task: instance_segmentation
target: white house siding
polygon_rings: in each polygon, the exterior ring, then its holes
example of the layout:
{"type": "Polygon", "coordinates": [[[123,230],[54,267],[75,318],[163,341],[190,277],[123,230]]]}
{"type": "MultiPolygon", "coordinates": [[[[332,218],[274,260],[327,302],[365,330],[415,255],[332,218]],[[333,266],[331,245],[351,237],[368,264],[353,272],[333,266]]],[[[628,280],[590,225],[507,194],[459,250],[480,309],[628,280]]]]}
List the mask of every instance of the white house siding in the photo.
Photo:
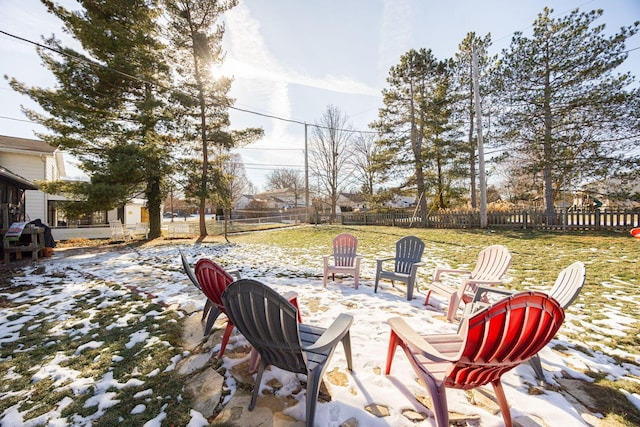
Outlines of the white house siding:
{"type": "MultiPolygon", "coordinates": [[[[48,160],[53,161],[53,157],[42,154],[29,154],[4,152],[0,152],[0,164],[14,171],[18,174],[32,182],[40,181],[45,179],[46,175],[48,160]]],[[[47,195],[41,191],[33,190],[27,190],[25,193],[25,212],[28,220],[41,219],[42,223],[47,223],[47,195]]]]}

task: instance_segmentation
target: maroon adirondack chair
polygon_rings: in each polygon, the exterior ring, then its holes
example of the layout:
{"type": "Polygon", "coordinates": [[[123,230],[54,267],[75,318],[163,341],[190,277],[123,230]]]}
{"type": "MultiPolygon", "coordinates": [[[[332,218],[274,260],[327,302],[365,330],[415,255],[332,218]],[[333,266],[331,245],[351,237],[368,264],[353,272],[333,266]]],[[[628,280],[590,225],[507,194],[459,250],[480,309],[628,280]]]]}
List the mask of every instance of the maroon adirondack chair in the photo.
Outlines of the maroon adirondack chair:
{"type": "MultiPolygon", "coordinates": [[[[234,281],[233,277],[219,265],[210,259],[206,258],[201,258],[196,263],[195,268],[195,272],[197,280],[200,285],[202,291],[216,308],[222,313],[227,314],[226,310],[221,299],[221,295],[228,285],[234,281]]],[[[234,325],[227,315],[227,325],[221,342],[221,346],[218,357],[221,358],[224,354],[227,344],[234,327],[234,325]]]]}
{"type": "Polygon", "coordinates": [[[487,307],[462,320],[462,328],[455,334],[435,334],[421,335],[399,316],[388,321],[391,330],[385,374],[389,374],[396,349],[399,345],[404,351],[414,371],[429,391],[433,402],[436,425],[440,427],[448,427],[449,419],[445,388],[472,389],[491,383],[493,387],[506,427],[512,427],[512,422],[509,407],[501,382],[502,375],[531,358],[552,339],[564,320],[564,310],[555,299],[537,290],[514,294],[487,307]]]}

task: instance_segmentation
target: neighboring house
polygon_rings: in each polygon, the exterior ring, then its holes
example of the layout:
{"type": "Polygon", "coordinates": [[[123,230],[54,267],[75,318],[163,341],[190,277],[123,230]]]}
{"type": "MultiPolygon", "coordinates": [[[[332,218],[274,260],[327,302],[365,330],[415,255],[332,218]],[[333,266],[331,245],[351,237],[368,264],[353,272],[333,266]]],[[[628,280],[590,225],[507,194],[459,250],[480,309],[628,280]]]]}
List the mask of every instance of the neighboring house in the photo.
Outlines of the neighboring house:
{"type": "Polygon", "coordinates": [[[21,222],[25,220],[25,192],[28,190],[34,190],[38,189],[35,185],[23,177],[12,172],[4,167],[0,167],[0,230],[6,230],[14,222],[21,222]]]}
{"type": "MultiPolygon", "coordinates": [[[[65,176],[65,165],[62,152],[44,142],[37,140],[4,136],[0,136],[0,166],[19,172],[22,177],[33,183],[40,181],[52,181],[60,179],[65,176]]],[[[50,223],[50,200],[61,200],[61,197],[49,195],[36,189],[31,189],[25,191],[25,213],[27,221],[38,219],[49,225],[55,225],[50,223]]]]}
{"type": "Polygon", "coordinates": [[[394,195],[393,199],[389,202],[385,203],[387,207],[396,208],[408,208],[416,206],[416,198],[412,196],[408,196],[394,195]]]}
{"type": "Polygon", "coordinates": [[[280,189],[272,190],[254,195],[254,199],[264,201],[266,204],[267,208],[274,209],[285,209],[304,206],[304,192],[300,191],[298,193],[297,201],[295,191],[291,188],[280,189]]]}
{"type": "Polygon", "coordinates": [[[345,192],[339,194],[336,205],[339,207],[342,212],[357,211],[362,211],[368,209],[368,204],[363,194],[359,193],[343,193],[345,192]]]}
{"type": "Polygon", "coordinates": [[[39,219],[54,229],[53,233],[56,240],[64,240],[74,237],[106,237],[95,230],[76,227],[103,225],[108,228],[108,222],[112,219],[120,219],[124,225],[134,226],[138,222],[148,222],[148,213],[145,200],[139,199],[134,199],[125,206],[106,212],[98,212],[78,220],[68,220],[57,206],[59,202],[68,200],[63,196],[48,194],[38,190],[34,184],[38,181],[53,181],[66,179],[66,170],[64,157],[62,151],[39,140],[12,137],[0,135],[0,167],[9,168],[13,171],[19,171],[21,179],[30,185],[25,187],[23,207],[24,211],[24,220],[29,221],[39,219]],[[70,227],[75,229],[71,231],[66,231],[70,227]]]}
{"type": "Polygon", "coordinates": [[[247,209],[250,204],[254,201],[254,196],[252,195],[242,195],[236,201],[234,205],[234,209],[247,209]]]}
{"type": "Polygon", "coordinates": [[[640,202],[636,201],[640,196],[640,183],[636,182],[623,185],[622,182],[616,179],[610,179],[605,181],[599,181],[590,183],[584,186],[584,191],[577,191],[566,197],[573,207],[587,209],[593,208],[612,209],[620,208],[623,209],[636,209],[640,207],[640,202]],[[623,191],[629,193],[636,200],[621,200],[615,195],[623,191]]]}

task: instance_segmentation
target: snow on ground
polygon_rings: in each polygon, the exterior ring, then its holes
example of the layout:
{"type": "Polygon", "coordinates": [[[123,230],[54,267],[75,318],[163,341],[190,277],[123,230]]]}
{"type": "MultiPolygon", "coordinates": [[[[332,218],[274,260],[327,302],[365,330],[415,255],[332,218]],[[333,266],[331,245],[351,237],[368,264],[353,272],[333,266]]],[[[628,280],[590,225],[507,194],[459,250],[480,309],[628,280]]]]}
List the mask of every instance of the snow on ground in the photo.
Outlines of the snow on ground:
{"type": "MultiPolygon", "coordinates": [[[[234,244],[220,245],[206,244],[188,245],[184,244],[149,247],[106,252],[88,252],[65,257],[58,254],[51,259],[37,264],[37,268],[45,268],[48,276],[58,274],[66,290],[58,296],[47,294],[49,315],[63,321],[67,308],[76,302],[68,296],[82,293],[87,287],[87,273],[97,279],[92,288],[109,297],[91,312],[115,303],[128,304],[125,291],[114,291],[98,284],[100,279],[136,288],[153,296],[153,300],[169,305],[176,305],[188,312],[204,308],[204,297],[188,280],[182,269],[178,249],[182,249],[192,263],[201,257],[210,257],[226,268],[238,268],[244,278],[257,279],[281,292],[296,291],[304,323],[327,327],[342,311],[354,316],[351,332],[354,373],[347,373],[345,355],[339,345],[326,372],[336,369],[347,374],[348,383],[345,387],[332,386],[332,402],[317,404],[316,425],[328,425],[336,419],[356,418],[360,426],[429,426],[434,424],[433,417],[417,423],[408,421],[401,413],[408,408],[423,413],[425,409],[414,396],[428,396],[426,390],[419,384],[402,351],[397,350],[390,377],[383,375],[390,329],[385,321],[391,317],[402,316],[417,330],[432,333],[456,331],[456,325],[446,323],[438,295],[430,297],[435,306],[424,307],[421,293],[411,302],[406,301],[402,285],[399,292],[383,281],[378,293],[372,293],[375,262],[363,263],[360,288],[356,291],[349,277],[341,283],[329,282],[327,289],[322,287],[321,260],[315,251],[298,249],[294,252],[266,245],[234,244]],[[390,417],[376,418],[363,409],[371,403],[386,405],[390,411],[390,417]],[[310,301],[316,308],[310,309],[310,301]]],[[[540,395],[530,395],[527,390],[536,383],[533,370],[527,363],[504,375],[503,381],[514,419],[526,415],[553,421],[553,425],[575,426],[586,425],[572,405],[560,394],[549,389],[540,395]]],[[[580,368],[606,372],[614,378],[639,375],[638,366],[620,366],[609,356],[596,351],[588,356],[574,348],[575,343],[568,342],[561,330],[554,342],[568,348],[563,356],[547,347],[540,353],[550,381],[563,370],[580,379],[589,379],[579,372],[580,368]]],[[[60,382],[69,381],[77,390],[94,386],[97,391],[89,403],[101,409],[92,418],[115,403],[108,389],[132,386],[128,383],[122,384],[108,377],[88,379],[78,377],[76,372],[64,368],[63,357],[56,357],[33,373],[38,377],[49,376],[60,382]]],[[[501,415],[491,413],[469,403],[463,391],[447,390],[449,411],[480,416],[480,426],[497,426],[503,423],[501,415]]],[[[8,321],[0,315],[0,343],[17,339],[23,324],[45,308],[34,304],[19,318],[8,321]]],[[[613,312],[609,321],[598,322],[602,335],[612,335],[629,326],[631,319],[621,319],[613,312]]],[[[297,387],[299,377],[277,369],[264,374],[263,385],[272,376],[277,377],[285,391],[297,387]]],[[[69,402],[64,399],[54,413],[45,414],[28,423],[33,426],[45,421],[51,425],[65,425],[60,413],[69,402]]],[[[0,425],[20,425],[21,415],[13,407],[0,415],[0,425]]],[[[567,313],[566,331],[579,331],[580,319],[577,308],[567,313]]],[[[13,279],[16,285],[38,282],[34,267],[26,267],[27,275],[13,279]]],[[[289,408],[288,415],[304,420],[304,393],[297,393],[302,403],[289,408]]],[[[131,336],[128,345],[152,340],[153,331],[142,331],[131,336]]],[[[65,324],[61,322],[60,333],[83,334],[83,326],[75,324],[72,330],[63,331],[65,324]]],[[[247,343],[235,331],[228,348],[247,343]]],[[[202,415],[192,410],[192,425],[204,425],[202,415]]],[[[166,415],[162,410],[148,425],[159,425],[166,415]]],[[[100,347],[101,342],[97,339],[75,351],[100,347]]],[[[394,255],[383,252],[370,256],[371,260],[394,255]]],[[[442,259],[425,259],[427,265],[442,264],[442,259]]],[[[36,287],[29,292],[45,294],[51,290],[36,287]]],[[[629,399],[636,404],[639,396],[629,394],[629,399]]],[[[226,367],[238,362],[225,358],[226,367]]],[[[175,364],[184,356],[176,351],[175,364]]],[[[91,420],[75,419],[77,425],[91,420]]],[[[236,390],[232,380],[227,387],[236,390]]],[[[91,314],[83,320],[91,322],[91,314]]],[[[143,405],[134,411],[144,411],[143,405]]]]}

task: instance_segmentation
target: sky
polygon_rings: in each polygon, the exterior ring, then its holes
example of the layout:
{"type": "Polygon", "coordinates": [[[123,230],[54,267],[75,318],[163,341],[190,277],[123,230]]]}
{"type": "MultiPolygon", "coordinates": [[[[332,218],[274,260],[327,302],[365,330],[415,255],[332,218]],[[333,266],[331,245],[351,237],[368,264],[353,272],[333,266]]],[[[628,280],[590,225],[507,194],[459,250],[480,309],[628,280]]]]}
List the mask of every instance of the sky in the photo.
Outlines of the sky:
{"type": "MultiPolygon", "coordinates": [[[[51,394],[61,398],[58,411],[46,412],[26,423],[16,404],[0,414],[0,426],[69,425],[61,410],[71,400],[65,390],[70,388],[75,394],[94,393],[88,401],[101,408],[95,413],[76,414],[74,425],[86,425],[118,401],[117,390],[133,386],[145,389],[145,375],[132,372],[126,384],[114,381],[112,368],[103,376],[84,376],[65,367],[87,347],[109,352],[100,339],[100,311],[125,300],[128,289],[136,288],[167,308],[199,316],[205,299],[189,281],[182,268],[178,249],[182,248],[191,264],[201,257],[209,257],[227,268],[238,268],[242,277],[256,279],[280,292],[295,291],[304,323],[326,327],[343,311],[355,316],[350,330],[354,372],[348,373],[343,346],[338,346],[325,372],[337,370],[347,378],[347,384],[330,386],[332,401],[317,404],[316,425],[328,426],[335,417],[341,423],[352,417],[362,426],[428,427],[435,424],[432,416],[418,422],[410,422],[401,413],[408,408],[418,412],[426,412],[415,397],[428,394],[418,382],[404,354],[398,348],[389,377],[382,374],[375,368],[384,369],[389,335],[388,318],[400,316],[421,333],[448,333],[456,331],[458,325],[444,321],[446,303],[435,293],[426,309],[422,304],[425,288],[409,303],[405,298],[404,287],[392,288],[388,281],[381,281],[378,293],[373,293],[376,259],[392,257],[394,249],[365,254],[362,264],[360,285],[357,291],[349,277],[328,282],[326,290],[322,286],[322,260],[316,247],[290,249],[258,244],[194,244],[189,243],[74,252],[68,255],[56,249],[53,257],[26,267],[11,279],[14,290],[0,293],[9,303],[0,313],[0,343],[19,340],[28,333],[24,325],[36,317],[56,324],[51,333],[95,337],[62,355],[51,355],[33,369],[33,382],[49,378],[55,381],[51,394]],[[389,417],[376,418],[363,409],[372,402],[388,406],[389,417]],[[68,300],[87,305],[88,318],[76,322],[78,307],[68,300]],[[98,306],[90,301],[103,301],[98,306]]],[[[597,318],[585,315],[580,298],[567,310],[565,320],[558,334],[540,353],[549,386],[541,394],[529,393],[530,384],[536,384],[533,369],[526,363],[502,376],[513,419],[523,425],[539,425],[535,420],[553,420],[553,424],[568,427],[587,425],[574,406],[558,390],[557,380],[563,376],[588,381],[594,380],[580,371],[601,372],[607,379],[634,381],[640,376],[639,356],[611,347],[617,339],[632,333],[636,319],[620,312],[618,289],[627,289],[632,283],[601,282],[603,305],[597,318]],[[599,351],[588,351],[595,341],[599,351]],[[567,336],[582,337],[579,343],[567,336]],[[637,363],[620,363],[632,359],[637,363]]],[[[503,426],[502,416],[469,403],[465,391],[446,389],[450,412],[479,416],[479,427],[503,426]]],[[[265,373],[263,389],[272,377],[284,386],[278,394],[299,390],[300,377],[275,368],[265,373]]],[[[235,330],[222,360],[226,370],[249,360],[231,356],[233,347],[248,345],[244,337],[235,330]]],[[[468,268],[464,265],[450,266],[446,260],[446,252],[427,250],[420,276],[434,266],[468,268]]],[[[157,345],[158,337],[141,325],[142,330],[132,333],[127,347],[157,345]]],[[[299,420],[304,420],[304,393],[292,392],[300,404],[289,406],[284,413],[299,420]]],[[[175,353],[168,371],[190,354],[182,348],[171,348],[175,353]]],[[[227,404],[237,390],[235,381],[227,376],[225,384],[229,391],[223,403],[227,404]]],[[[528,279],[525,288],[548,291],[552,285],[528,279]]],[[[1,390],[15,400],[31,398],[24,390],[1,390]]],[[[136,302],[122,319],[125,323],[141,315],[136,302]]],[[[192,427],[205,426],[202,415],[192,411],[192,427]]],[[[152,389],[138,397],[143,408],[146,398],[159,398],[152,389]]],[[[640,407],[640,396],[622,390],[631,402],[640,407]]],[[[161,412],[145,426],[156,427],[166,415],[161,412]]],[[[112,354],[112,366],[115,370],[125,355],[112,354]]],[[[218,354],[219,343],[209,350],[211,356],[218,354]]],[[[558,271],[565,260],[558,260],[558,271]]],[[[30,351],[35,348],[24,348],[16,351],[30,351]]],[[[154,310],[156,317],[165,314],[154,310]]]]}
{"type": "MultiPolygon", "coordinates": [[[[519,31],[530,35],[531,24],[546,5],[554,10],[557,17],[577,8],[584,11],[601,8],[605,15],[597,22],[606,24],[606,31],[613,32],[640,19],[640,3],[636,0],[489,0],[485,1],[463,0],[452,2],[413,0],[333,0],[320,2],[240,0],[239,5],[225,15],[226,32],[223,44],[226,51],[226,60],[222,67],[212,70],[214,77],[218,74],[234,78],[231,94],[239,110],[231,110],[232,128],[263,127],[265,138],[237,151],[242,155],[248,177],[260,190],[264,189],[267,175],[277,168],[297,169],[304,173],[305,124],[319,123],[328,105],[335,105],[348,117],[353,129],[364,130],[376,118],[389,69],[410,49],[428,48],[440,59],[453,57],[459,44],[469,31],[482,36],[491,32],[493,43],[491,53],[496,54],[508,47],[513,33],[519,31]]],[[[40,41],[41,35],[62,34],[59,25],[37,0],[0,0],[0,30],[34,41],[40,41]]],[[[33,46],[0,34],[0,74],[16,77],[29,85],[50,86],[55,83],[50,74],[43,68],[33,46]]],[[[35,124],[26,122],[19,106],[35,107],[30,100],[14,93],[3,78],[0,82],[0,135],[33,138],[35,132],[44,130],[35,124]]],[[[631,52],[621,70],[636,74],[640,67],[640,49],[631,52]]],[[[640,48],[640,34],[627,40],[627,49],[640,48]]],[[[74,4],[67,0],[63,4],[74,4]]]]}

